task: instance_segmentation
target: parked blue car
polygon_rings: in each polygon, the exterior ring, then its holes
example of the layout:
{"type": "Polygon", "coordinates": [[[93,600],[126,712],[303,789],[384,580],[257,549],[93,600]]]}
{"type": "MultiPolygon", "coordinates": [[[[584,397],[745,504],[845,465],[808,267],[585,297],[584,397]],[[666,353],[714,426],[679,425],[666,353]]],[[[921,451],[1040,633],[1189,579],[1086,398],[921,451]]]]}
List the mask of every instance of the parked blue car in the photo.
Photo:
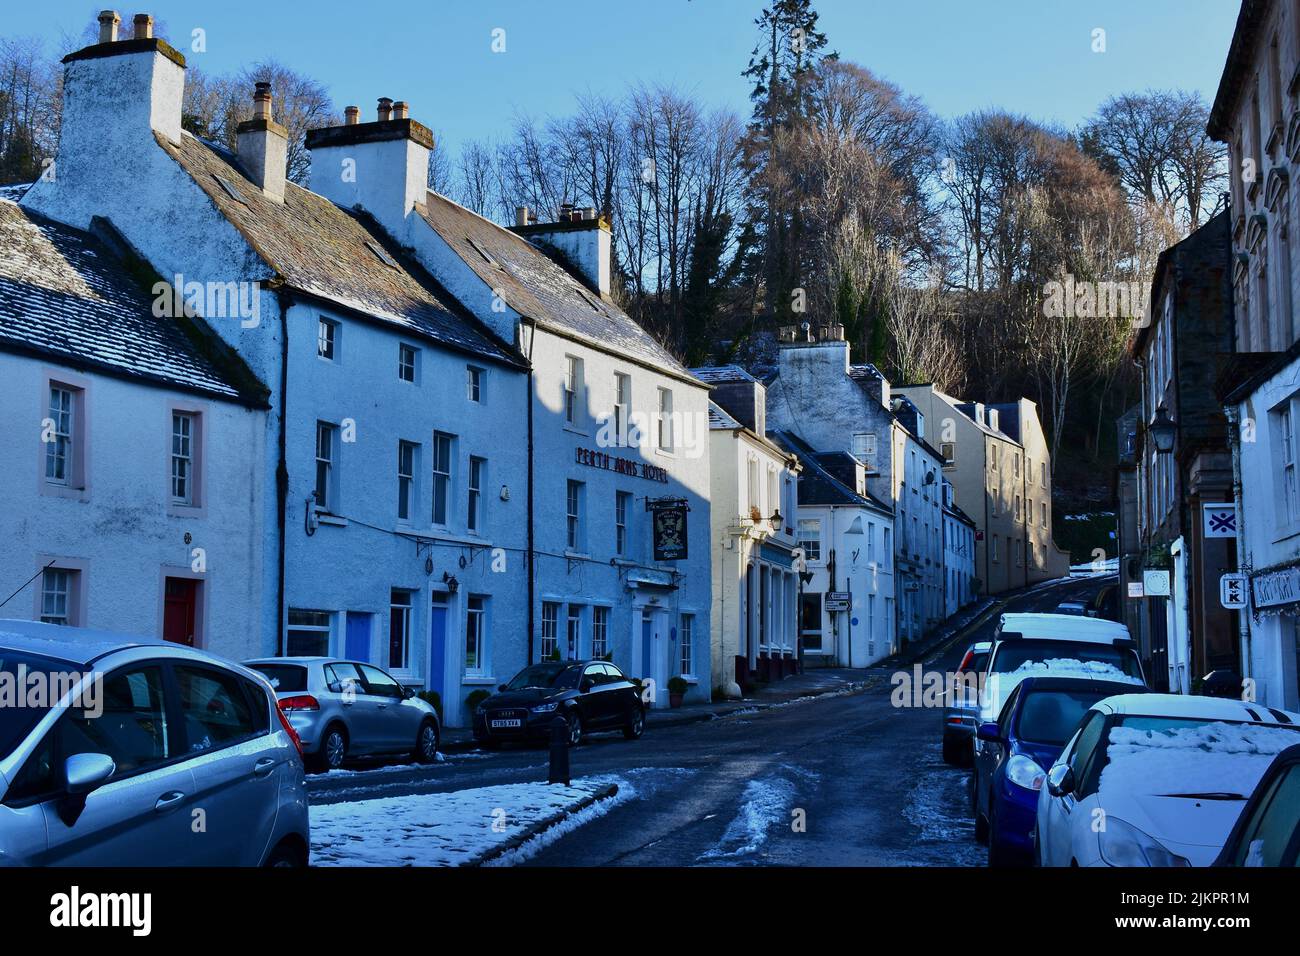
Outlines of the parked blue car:
{"type": "Polygon", "coordinates": [[[1102,681],[1073,677],[1029,677],[1020,682],[1005,702],[997,722],[978,726],[972,781],[977,840],[988,843],[990,866],[1029,864],[1033,858],[1033,832],[1036,824],[1038,796],[1049,768],[1053,765],[1089,708],[1099,700],[1119,694],[1129,694],[1142,690],[1131,683],[1102,681]]]}

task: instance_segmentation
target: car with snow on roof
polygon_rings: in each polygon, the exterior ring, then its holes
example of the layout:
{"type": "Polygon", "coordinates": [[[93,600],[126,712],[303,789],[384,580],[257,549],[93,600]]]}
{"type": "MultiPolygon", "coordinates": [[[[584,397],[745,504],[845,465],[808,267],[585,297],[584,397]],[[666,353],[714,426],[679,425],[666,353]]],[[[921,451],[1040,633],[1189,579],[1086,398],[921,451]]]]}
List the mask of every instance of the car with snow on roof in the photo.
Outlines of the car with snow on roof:
{"type": "Polygon", "coordinates": [[[1155,693],[1115,695],[1093,705],[1049,772],[1039,793],[1034,840],[1036,859],[1043,866],[1208,866],[1216,860],[1250,795],[1277,755],[1300,742],[1300,716],[1249,701],[1155,693]]]}

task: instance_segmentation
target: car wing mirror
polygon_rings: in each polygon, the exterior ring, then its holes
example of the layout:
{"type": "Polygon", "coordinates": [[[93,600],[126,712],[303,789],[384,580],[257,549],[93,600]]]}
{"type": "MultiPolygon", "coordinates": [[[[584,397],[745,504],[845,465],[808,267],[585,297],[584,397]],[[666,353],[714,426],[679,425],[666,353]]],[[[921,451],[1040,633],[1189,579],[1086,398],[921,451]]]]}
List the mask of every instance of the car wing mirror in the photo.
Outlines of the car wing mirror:
{"type": "Polygon", "coordinates": [[[507,689],[507,685],[503,683],[503,684],[498,685],[497,689],[498,693],[504,693],[507,689]]]}
{"type": "Polygon", "coordinates": [[[1047,776],[1047,786],[1050,794],[1054,797],[1062,797],[1073,792],[1075,787],[1074,773],[1068,764],[1058,764],[1052,767],[1047,776]]]}
{"type": "Polygon", "coordinates": [[[993,722],[985,722],[979,724],[977,730],[977,736],[979,740],[994,743],[1000,743],[1002,740],[997,723],[993,722]]]}
{"type": "Polygon", "coordinates": [[[579,687],[580,692],[585,693],[590,691],[594,685],[594,681],[589,678],[581,680],[579,687]]]}
{"type": "Polygon", "coordinates": [[[64,765],[64,787],[66,794],[74,796],[86,795],[106,783],[116,769],[115,762],[108,755],[100,753],[84,753],[73,755],[67,758],[64,765]]]}

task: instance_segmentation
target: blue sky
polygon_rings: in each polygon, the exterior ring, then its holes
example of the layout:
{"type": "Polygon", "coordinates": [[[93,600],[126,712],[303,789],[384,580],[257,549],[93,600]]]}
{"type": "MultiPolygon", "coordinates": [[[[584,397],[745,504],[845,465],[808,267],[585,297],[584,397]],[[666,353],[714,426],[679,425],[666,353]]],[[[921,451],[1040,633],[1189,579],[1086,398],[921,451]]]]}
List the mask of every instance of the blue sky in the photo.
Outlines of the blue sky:
{"type": "MultiPolygon", "coordinates": [[[[369,120],[379,95],[410,101],[413,116],[440,132],[453,151],[466,139],[502,139],[516,112],[539,117],[568,112],[577,92],[618,92],[635,81],[676,83],[707,102],[748,114],[748,85],[740,75],[756,39],[752,21],[762,0],[386,0],[292,3],[275,0],[146,0],[121,12],[126,19],[143,7],[165,23],[170,37],[195,66],[222,73],[270,55],[325,82],[340,107],[356,102],[369,120]],[[207,52],[188,49],[192,29],[206,30],[207,52]],[[506,52],[492,53],[492,30],[505,29],[506,52]]],[[[942,118],[992,105],[1074,127],[1111,93],[1154,87],[1195,88],[1212,101],[1239,7],[1235,0],[1091,0],[1088,4],[1055,0],[819,0],[816,5],[833,49],[922,98],[942,118]],[[1092,31],[1105,29],[1106,52],[1092,52],[1092,31]]],[[[63,35],[77,35],[104,5],[75,0],[46,0],[6,10],[4,34],[44,37],[54,53],[63,35]]]]}

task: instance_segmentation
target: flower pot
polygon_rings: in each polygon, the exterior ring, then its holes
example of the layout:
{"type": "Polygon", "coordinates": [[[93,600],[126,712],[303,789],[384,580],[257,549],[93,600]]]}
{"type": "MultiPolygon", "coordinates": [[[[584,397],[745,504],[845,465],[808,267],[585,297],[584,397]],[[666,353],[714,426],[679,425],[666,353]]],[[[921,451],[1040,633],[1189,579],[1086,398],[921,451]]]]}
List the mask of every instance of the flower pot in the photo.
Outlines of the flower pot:
{"type": "Polygon", "coordinates": [[[676,708],[681,706],[685,695],[681,693],[670,693],[669,698],[670,708],[676,708]]]}

